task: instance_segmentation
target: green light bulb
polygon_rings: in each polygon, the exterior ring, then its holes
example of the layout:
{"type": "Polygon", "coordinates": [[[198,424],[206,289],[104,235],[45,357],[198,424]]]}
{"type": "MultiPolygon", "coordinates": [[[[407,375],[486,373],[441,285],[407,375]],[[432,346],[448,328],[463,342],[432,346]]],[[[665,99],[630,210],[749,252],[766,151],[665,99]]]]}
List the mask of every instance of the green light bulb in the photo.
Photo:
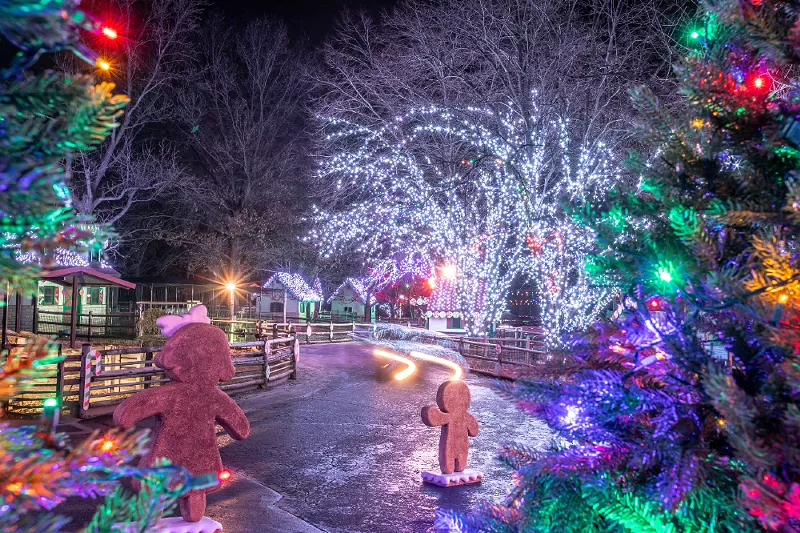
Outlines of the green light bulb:
{"type": "Polygon", "coordinates": [[[691,38],[694,39],[698,39],[700,35],[697,31],[693,31],[691,34],[691,38]]]}
{"type": "Polygon", "coordinates": [[[49,398],[44,401],[44,407],[47,408],[52,408],[56,407],[58,403],[56,399],[54,398],[49,398]]]}
{"type": "Polygon", "coordinates": [[[662,267],[659,267],[658,272],[658,276],[660,280],[665,282],[668,283],[672,281],[672,276],[670,272],[666,269],[662,267]]]}

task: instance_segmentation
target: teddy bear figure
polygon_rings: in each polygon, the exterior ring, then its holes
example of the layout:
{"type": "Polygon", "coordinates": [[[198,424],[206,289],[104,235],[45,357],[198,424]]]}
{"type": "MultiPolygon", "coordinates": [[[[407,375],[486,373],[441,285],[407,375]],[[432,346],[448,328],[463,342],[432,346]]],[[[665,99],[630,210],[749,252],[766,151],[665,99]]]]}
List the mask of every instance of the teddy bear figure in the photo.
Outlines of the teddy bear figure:
{"type": "MultiPolygon", "coordinates": [[[[163,349],[154,359],[155,365],[164,370],[171,383],[138,392],[120,404],[113,415],[115,425],[127,429],[145,418],[157,417],[149,452],[141,459],[140,466],[152,466],[157,458],[165,458],[188,469],[195,476],[221,471],[222,465],[216,438],[215,423],[219,423],[234,439],[241,440],[248,436],[250,429],[249,422],[241,408],[226,394],[217,388],[217,382],[230,380],[235,372],[226,335],[221,329],[211,325],[204,306],[196,306],[186,316],[165,316],[158,319],[157,324],[168,339],[163,349]]],[[[219,487],[191,491],[179,500],[180,514],[186,522],[199,522],[203,517],[206,505],[206,493],[219,487]]]]}
{"type": "Polygon", "coordinates": [[[422,420],[428,426],[442,426],[439,444],[439,462],[441,473],[446,475],[463,472],[466,468],[469,444],[469,437],[477,436],[479,430],[477,420],[467,410],[470,404],[470,391],[465,382],[460,380],[449,380],[441,384],[437,392],[437,401],[438,409],[433,406],[427,406],[422,408],[422,420]]]}

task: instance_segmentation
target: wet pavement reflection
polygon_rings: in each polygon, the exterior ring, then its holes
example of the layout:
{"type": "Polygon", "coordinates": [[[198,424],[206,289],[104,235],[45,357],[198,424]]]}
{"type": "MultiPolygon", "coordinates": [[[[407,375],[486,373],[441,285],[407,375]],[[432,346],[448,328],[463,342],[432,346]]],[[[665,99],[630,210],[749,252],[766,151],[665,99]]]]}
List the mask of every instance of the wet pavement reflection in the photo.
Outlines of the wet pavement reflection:
{"type": "Polygon", "coordinates": [[[422,362],[417,373],[404,382],[378,380],[375,362],[367,345],[350,343],[302,347],[298,381],[267,391],[236,398],[251,420],[252,435],[243,442],[220,441],[224,464],[284,495],[278,506],[324,530],[337,533],[397,533],[433,531],[434,512],[438,507],[466,512],[479,501],[502,501],[512,484],[512,471],[497,458],[497,450],[504,442],[515,441],[537,448],[544,446],[551,436],[544,423],[522,412],[495,391],[489,378],[467,375],[472,395],[471,411],[480,423],[480,435],[471,442],[468,468],[484,471],[484,480],[481,484],[447,488],[422,484],[421,471],[436,469],[439,429],[423,426],[419,412],[424,405],[434,404],[437,386],[451,375],[449,370],[422,362]]]}

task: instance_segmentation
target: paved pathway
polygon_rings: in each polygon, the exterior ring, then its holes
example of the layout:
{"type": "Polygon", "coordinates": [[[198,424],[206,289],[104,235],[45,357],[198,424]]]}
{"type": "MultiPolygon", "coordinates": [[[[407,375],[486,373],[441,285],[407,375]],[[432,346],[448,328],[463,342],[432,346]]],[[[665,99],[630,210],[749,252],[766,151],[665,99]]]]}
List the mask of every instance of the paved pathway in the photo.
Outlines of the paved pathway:
{"type": "Polygon", "coordinates": [[[232,485],[212,495],[208,515],[222,520],[227,533],[273,531],[299,532],[321,530],[333,533],[398,533],[431,531],[436,508],[467,510],[480,501],[501,501],[512,483],[511,472],[497,458],[497,450],[503,442],[515,441],[541,447],[549,437],[548,429],[534,418],[522,413],[492,389],[490,379],[468,375],[473,401],[472,411],[481,425],[481,435],[471,440],[470,467],[482,470],[486,476],[482,484],[445,489],[421,484],[420,472],[437,466],[438,429],[425,427],[420,420],[420,407],[434,402],[437,387],[450,373],[424,363],[416,380],[408,382],[378,382],[372,357],[366,344],[347,344],[303,346],[299,367],[299,379],[271,390],[256,392],[236,398],[251,422],[251,436],[243,442],[232,441],[226,436],[220,439],[223,463],[239,475],[232,485]],[[263,506],[298,517],[314,527],[278,526],[279,514],[264,515],[258,509],[263,506]],[[241,498],[246,498],[251,494],[250,517],[237,517],[233,509],[243,509],[241,498]],[[273,522],[265,524],[268,515],[273,522]]]}

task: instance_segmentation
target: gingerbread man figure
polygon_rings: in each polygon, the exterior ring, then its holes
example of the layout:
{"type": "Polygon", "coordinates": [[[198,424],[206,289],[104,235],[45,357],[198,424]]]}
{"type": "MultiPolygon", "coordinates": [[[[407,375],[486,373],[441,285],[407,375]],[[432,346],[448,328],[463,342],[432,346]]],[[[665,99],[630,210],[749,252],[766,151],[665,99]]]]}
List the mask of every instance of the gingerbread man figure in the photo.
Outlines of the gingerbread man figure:
{"type": "MultiPolygon", "coordinates": [[[[230,380],[235,373],[226,336],[222,330],[210,324],[204,307],[198,305],[186,315],[161,317],[157,322],[168,339],[163,349],[154,359],[155,365],[163,369],[170,380],[168,384],[140,391],[120,404],[113,415],[115,425],[127,428],[148,417],[157,417],[150,450],[141,460],[140,466],[152,466],[157,458],[165,458],[188,469],[192,475],[201,475],[221,471],[222,463],[217,444],[215,423],[219,423],[234,439],[241,440],[249,435],[250,425],[243,411],[228,395],[218,389],[217,382],[230,380]]],[[[186,522],[199,522],[203,517],[206,505],[206,493],[219,487],[191,491],[179,500],[180,513],[186,522]]]]}
{"type": "Polygon", "coordinates": [[[437,401],[438,409],[433,406],[427,406],[422,408],[422,420],[428,426],[442,426],[439,444],[439,463],[442,474],[452,474],[456,472],[463,472],[466,468],[469,444],[469,437],[476,437],[479,431],[477,419],[466,411],[469,407],[471,398],[469,389],[465,382],[460,380],[452,380],[442,383],[437,392],[437,401]]]}

